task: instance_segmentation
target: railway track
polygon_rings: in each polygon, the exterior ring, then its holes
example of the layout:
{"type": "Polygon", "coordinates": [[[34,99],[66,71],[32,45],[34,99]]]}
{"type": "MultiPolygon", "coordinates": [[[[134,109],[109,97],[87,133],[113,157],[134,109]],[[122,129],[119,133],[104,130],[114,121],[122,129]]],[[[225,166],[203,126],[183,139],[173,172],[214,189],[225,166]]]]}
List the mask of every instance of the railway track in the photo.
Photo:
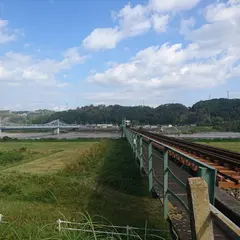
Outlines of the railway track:
{"type": "MultiPolygon", "coordinates": [[[[197,159],[217,169],[217,185],[221,188],[240,188],[240,154],[235,152],[230,151],[219,148],[209,146],[190,142],[180,139],[169,137],[164,135],[133,129],[136,131],[152,138],[161,142],[169,145],[197,159]]],[[[170,156],[180,162],[190,167],[193,171],[197,171],[196,166],[191,165],[185,159],[181,158],[176,154],[170,151],[170,156]]]]}

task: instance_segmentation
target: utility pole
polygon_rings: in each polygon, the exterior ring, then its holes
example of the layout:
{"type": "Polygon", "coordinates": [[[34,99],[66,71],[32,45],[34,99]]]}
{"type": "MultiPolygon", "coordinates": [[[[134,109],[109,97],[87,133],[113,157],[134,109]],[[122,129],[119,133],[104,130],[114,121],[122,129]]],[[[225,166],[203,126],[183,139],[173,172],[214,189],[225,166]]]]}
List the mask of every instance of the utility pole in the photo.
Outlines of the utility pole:
{"type": "Polygon", "coordinates": [[[227,91],[227,97],[229,100],[229,91],[227,91]]]}

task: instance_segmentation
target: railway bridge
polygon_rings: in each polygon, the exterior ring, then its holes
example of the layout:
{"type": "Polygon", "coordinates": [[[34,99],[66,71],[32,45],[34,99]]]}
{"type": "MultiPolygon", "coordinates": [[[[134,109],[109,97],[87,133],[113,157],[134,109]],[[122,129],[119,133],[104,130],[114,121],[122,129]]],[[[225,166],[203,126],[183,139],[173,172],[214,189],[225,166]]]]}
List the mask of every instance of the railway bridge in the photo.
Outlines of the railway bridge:
{"type": "Polygon", "coordinates": [[[224,188],[240,188],[240,154],[220,149],[187,142],[183,140],[152,133],[137,129],[125,127],[123,121],[123,126],[122,137],[127,139],[133,151],[134,156],[139,164],[140,171],[148,178],[149,191],[154,198],[159,198],[163,206],[164,212],[164,218],[169,222],[173,238],[185,240],[195,239],[202,240],[214,239],[218,240],[229,239],[240,239],[240,202],[226,193],[224,188]],[[207,184],[209,203],[203,203],[206,199],[203,198],[204,192],[194,187],[199,197],[198,202],[194,207],[187,190],[192,177],[202,177],[199,179],[204,179],[207,184]],[[210,230],[212,225],[212,235],[205,235],[205,231],[210,230]],[[192,209],[196,209],[201,206],[197,213],[192,209]],[[209,214],[205,215],[203,214],[209,210],[209,214]]]}
{"type": "Polygon", "coordinates": [[[74,124],[67,124],[63,122],[58,119],[59,120],[55,120],[48,123],[42,124],[18,124],[7,121],[0,121],[0,134],[2,130],[3,131],[20,130],[52,130],[54,135],[58,135],[59,134],[61,129],[65,129],[63,130],[70,129],[84,129],[85,127],[84,125],[74,124]]]}

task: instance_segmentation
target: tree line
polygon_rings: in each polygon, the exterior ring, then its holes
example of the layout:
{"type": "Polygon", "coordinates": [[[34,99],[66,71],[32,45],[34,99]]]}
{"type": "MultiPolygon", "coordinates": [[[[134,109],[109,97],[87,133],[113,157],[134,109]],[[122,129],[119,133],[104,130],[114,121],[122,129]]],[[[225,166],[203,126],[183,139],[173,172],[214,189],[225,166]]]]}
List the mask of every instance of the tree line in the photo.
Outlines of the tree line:
{"type": "Polygon", "coordinates": [[[35,123],[43,123],[58,119],[66,123],[73,124],[73,123],[82,124],[88,124],[107,123],[120,124],[123,118],[129,119],[135,124],[164,125],[168,124],[177,125],[187,125],[194,124],[202,126],[214,126],[222,130],[240,131],[240,99],[226,99],[223,98],[219,99],[215,99],[197,102],[191,108],[178,103],[173,103],[161,105],[155,108],[144,106],[131,106],[109,105],[111,106],[100,105],[96,106],[92,105],[82,107],[66,111],[56,112],[49,116],[45,116],[35,119],[35,123]]]}

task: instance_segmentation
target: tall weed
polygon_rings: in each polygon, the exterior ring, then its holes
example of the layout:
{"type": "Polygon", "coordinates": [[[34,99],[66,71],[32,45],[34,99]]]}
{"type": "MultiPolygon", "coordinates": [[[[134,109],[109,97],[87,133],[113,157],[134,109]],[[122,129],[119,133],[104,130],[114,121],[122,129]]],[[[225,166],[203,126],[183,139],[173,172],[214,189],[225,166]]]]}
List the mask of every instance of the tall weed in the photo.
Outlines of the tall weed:
{"type": "Polygon", "coordinates": [[[0,152],[0,165],[5,165],[13,163],[19,161],[21,161],[24,157],[22,153],[18,151],[4,151],[0,152]]]}
{"type": "Polygon", "coordinates": [[[103,141],[95,144],[88,149],[85,150],[77,160],[66,165],[65,171],[68,173],[74,174],[76,175],[88,172],[99,169],[104,160],[104,156],[105,156],[108,149],[108,141],[103,141]]]}

